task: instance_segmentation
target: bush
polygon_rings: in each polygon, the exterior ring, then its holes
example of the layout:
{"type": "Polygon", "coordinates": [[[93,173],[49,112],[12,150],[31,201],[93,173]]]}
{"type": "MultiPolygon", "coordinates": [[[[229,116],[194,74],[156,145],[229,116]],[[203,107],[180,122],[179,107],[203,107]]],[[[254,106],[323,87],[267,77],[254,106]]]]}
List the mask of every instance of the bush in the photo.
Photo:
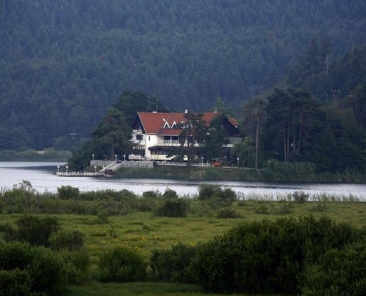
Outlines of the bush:
{"type": "Polygon", "coordinates": [[[307,194],[301,191],[297,191],[292,194],[293,198],[294,201],[299,203],[303,203],[307,202],[309,198],[309,194],[307,194]]]}
{"type": "Polygon", "coordinates": [[[59,250],[66,250],[70,251],[79,250],[83,248],[84,244],[84,234],[81,232],[77,230],[60,230],[62,231],[53,232],[49,238],[48,240],[52,249],[59,250]]]}
{"type": "Polygon", "coordinates": [[[60,227],[57,219],[53,217],[49,217],[41,218],[34,216],[22,216],[16,220],[17,230],[15,230],[9,226],[2,230],[5,232],[4,236],[10,240],[10,238],[20,241],[28,242],[32,245],[37,246],[44,246],[48,247],[49,245],[48,239],[53,232],[58,231],[60,227]]]}
{"type": "Polygon", "coordinates": [[[101,255],[100,260],[99,266],[100,272],[100,280],[104,282],[110,282],[108,281],[119,282],[126,282],[141,281],[145,279],[147,274],[147,265],[144,261],[142,256],[135,251],[124,247],[117,247],[101,255]]]}
{"type": "Polygon", "coordinates": [[[4,223],[6,224],[0,224],[0,232],[2,235],[2,239],[3,237],[4,241],[8,242],[16,240],[18,236],[18,232],[8,223],[4,223]]]}
{"type": "Polygon", "coordinates": [[[159,191],[155,191],[151,190],[149,191],[143,192],[143,197],[150,198],[157,198],[161,197],[161,193],[159,191]]]}
{"type": "Polygon", "coordinates": [[[240,218],[242,217],[241,214],[233,209],[229,208],[223,208],[219,210],[217,214],[217,218],[223,219],[236,218],[240,218]]]}
{"type": "Polygon", "coordinates": [[[13,296],[18,296],[20,295],[25,296],[30,295],[31,280],[28,272],[17,268],[12,270],[0,270],[0,295],[13,296]]]}
{"type": "MultiPolygon", "coordinates": [[[[37,294],[52,295],[61,295],[65,292],[67,281],[66,266],[60,255],[42,247],[31,247],[30,245],[17,242],[0,244],[0,270],[4,271],[0,274],[1,282],[1,289],[5,290],[13,287],[11,291],[15,295],[33,295],[37,294]],[[16,294],[15,290],[25,292],[20,294],[16,294]],[[18,282],[22,279],[22,283],[18,282]],[[2,287],[6,284],[7,287],[2,287]]],[[[6,292],[0,295],[8,295],[6,292]]]]}
{"type": "Polygon", "coordinates": [[[216,185],[205,184],[201,184],[198,189],[198,200],[208,203],[210,207],[214,210],[218,210],[219,208],[232,206],[232,204],[237,198],[236,192],[229,188],[225,188],[223,191],[220,186],[216,185]]]}
{"type": "Polygon", "coordinates": [[[61,256],[66,264],[66,270],[69,283],[76,284],[80,284],[85,281],[88,277],[88,269],[90,265],[90,257],[88,253],[85,249],[80,249],[76,251],[72,251],[64,250],[59,252],[61,256]]]}
{"type": "Polygon", "coordinates": [[[157,216],[170,217],[186,217],[188,213],[189,209],[189,205],[187,201],[182,199],[167,199],[169,200],[165,200],[161,206],[156,208],[157,209],[153,212],[157,216]]]}
{"type": "Polygon", "coordinates": [[[67,199],[77,199],[79,196],[79,192],[80,192],[78,188],[70,186],[62,186],[57,188],[57,193],[60,199],[66,200],[67,199]]]}
{"type": "Polygon", "coordinates": [[[194,276],[190,267],[192,261],[195,256],[196,252],[196,247],[183,244],[179,243],[179,244],[172,246],[170,250],[154,250],[151,257],[150,261],[150,265],[152,274],[158,278],[156,279],[172,282],[190,283],[194,282],[194,276]]]}
{"type": "Polygon", "coordinates": [[[305,266],[317,260],[323,254],[327,251],[334,248],[341,248],[347,244],[355,241],[363,236],[362,231],[347,224],[336,224],[328,218],[322,218],[318,220],[311,217],[281,219],[271,222],[266,220],[245,224],[241,224],[220,237],[216,237],[213,241],[202,245],[198,248],[197,257],[193,260],[192,265],[198,284],[202,285],[206,292],[224,293],[298,294],[301,276],[305,266]]]}
{"type": "Polygon", "coordinates": [[[347,246],[343,249],[334,249],[330,250],[320,257],[318,263],[307,266],[304,273],[304,282],[302,288],[302,295],[307,296],[324,296],[328,295],[347,296],[360,296],[365,295],[366,287],[366,244],[364,240],[347,246]]]}
{"type": "Polygon", "coordinates": [[[163,198],[166,199],[178,199],[178,195],[177,192],[169,188],[166,188],[165,193],[164,191],[163,198]]]}
{"type": "Polygon", "coordinates": [[[219,185],[201,184],[198,189],[198,199],[202,201],[202,200],[206,200],[210,199],[215,196],[220,196],[221,194],[221,189],[219,185]]]}

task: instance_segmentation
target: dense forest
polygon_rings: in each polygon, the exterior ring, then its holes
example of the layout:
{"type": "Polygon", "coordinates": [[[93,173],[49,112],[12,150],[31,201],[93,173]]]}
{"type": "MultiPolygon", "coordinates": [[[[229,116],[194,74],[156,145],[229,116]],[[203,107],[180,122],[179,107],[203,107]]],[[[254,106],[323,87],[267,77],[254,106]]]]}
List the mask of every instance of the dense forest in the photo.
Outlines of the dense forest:
{"type": "Polygon", "coordinates": [[[88,138],[110,106],[116,103],[125,89],[139,90],[159,99],[172,111],[180,111],[188,108],[193,111],[205,111],[212,107],[217,98],[221,98],[228,106],[235,107],[270,88],[280,81],[296,88],[305,87],[320,100],[330,99],[330,90],[339,90],[339,96],[346,96],[361,82],[366,65],[359,62],[364,51],[360,46],[366,39],[366,3],[360,0],[349,2],[337,0],[297,1],[185,0],[178,1],[160,0],[72,0],[0,0],[0,150],[32,148],[39,150],[50,147],[71,149],[82,138],[88,138]]]}

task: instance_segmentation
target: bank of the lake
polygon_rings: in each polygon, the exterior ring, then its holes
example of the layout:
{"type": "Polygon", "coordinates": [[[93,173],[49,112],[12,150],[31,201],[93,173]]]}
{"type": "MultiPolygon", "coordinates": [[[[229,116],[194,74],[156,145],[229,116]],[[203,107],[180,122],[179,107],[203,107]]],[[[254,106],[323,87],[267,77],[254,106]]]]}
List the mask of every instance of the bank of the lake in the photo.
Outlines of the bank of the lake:
{"type": "Polygon", "coordinates": [[[357,171],[347,171],[343,173],[324,173],[318,174],[311,170],[301,166],[288,168],[288,167],[277,169],[270,167],[256,170],[251,168],[233,167],[216,167],[194,166],[173,166],[155,165],[153,169],[129,168],[122,168],[117,171],[113,178],[133,178],[154,179],[177,180],[212,181],[256,182],[289,182],[312,183],[351,183],[362,184],[366,183],[366,175],[357,171]]]}
{"type": "Polygon", "coordinates": [[[118,170],[114,176],[116,178],[139,178],[154,179],[177,180],[186,180],[209,181],[261,181],[261,175],[259,170],[228,167],[221,167],[217,168],[213,167],[185,166],[169,166],[155,165],[153,169],[130,168],[122,168],[118,170]]]}

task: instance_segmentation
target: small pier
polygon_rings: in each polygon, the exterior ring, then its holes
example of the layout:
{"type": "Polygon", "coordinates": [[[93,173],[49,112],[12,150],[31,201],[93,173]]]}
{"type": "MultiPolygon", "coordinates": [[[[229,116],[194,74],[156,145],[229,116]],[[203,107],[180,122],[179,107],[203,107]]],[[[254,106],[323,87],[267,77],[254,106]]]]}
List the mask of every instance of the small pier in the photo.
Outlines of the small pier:
{"type": "Polygon", "coordinates": [[[102,172],[72,172],[64,171],[66,172],[57,171],[56,174],[57,176],[64,177],[81,177],[98,176],[102,176],[105,174],[102,172]]]}

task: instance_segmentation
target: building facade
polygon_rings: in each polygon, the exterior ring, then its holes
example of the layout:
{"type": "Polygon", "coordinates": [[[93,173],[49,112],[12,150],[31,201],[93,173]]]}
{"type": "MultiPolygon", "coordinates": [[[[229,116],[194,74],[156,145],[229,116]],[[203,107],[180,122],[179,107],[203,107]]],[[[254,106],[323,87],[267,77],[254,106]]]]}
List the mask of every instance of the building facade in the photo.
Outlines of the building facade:
{"type": "MultiPolygon", "coordinates": [[[[129,160],[144,160],[167,161],[174,159],[175,156],[171,153],[172,149],[179,147],[187,147],[191,145],[198,148],[204,144],[199,142],[191,143],[187,137],[187,133],[184,133],[184,130],[190,127],[188,111],[180,113],[141,112],[137,113],[132,125],[132,136],[131,140],[133,144],[133,153],[129,155],[129,160]]],[[[226,117],[225,115],[215,112],[209,112],[199,115],[201,123],[207,127],[216,119],[219,119],[231,143],[225,145],[227,148],[232,146],[234,142],[238,140],[239,134],[238,125],[235,119],[226,117]]]]}

